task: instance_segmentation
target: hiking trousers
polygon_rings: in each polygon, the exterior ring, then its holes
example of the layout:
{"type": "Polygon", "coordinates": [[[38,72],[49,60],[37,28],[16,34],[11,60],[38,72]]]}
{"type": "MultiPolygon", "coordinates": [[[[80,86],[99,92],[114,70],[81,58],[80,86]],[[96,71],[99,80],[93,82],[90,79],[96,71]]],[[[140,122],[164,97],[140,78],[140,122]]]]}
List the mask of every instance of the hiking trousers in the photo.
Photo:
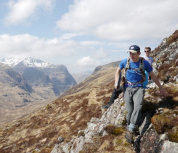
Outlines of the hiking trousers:
{"type": "Polygon", "coordinates": [[[113,104],[115,99],[117,99],[120,94],[124,91],[124,87],[122,85],[121,87],[117,89],[115,88],[113,89],[112,94],[108,103],[112,105],[113,104]]]}
{"type": "Polygon", "coordinates": [[[144,98],[145,89],[141,87],[131,88],[132,87],[127,87],[124,93],[124,100],[126,105],[127,115],[126,117],[128,125],[130,126],[130,124],[133,131],[136,126],[137,126],[139,119],[141,119],[142,114],[141,110],[142,111],[143,102],[144,98]]]}

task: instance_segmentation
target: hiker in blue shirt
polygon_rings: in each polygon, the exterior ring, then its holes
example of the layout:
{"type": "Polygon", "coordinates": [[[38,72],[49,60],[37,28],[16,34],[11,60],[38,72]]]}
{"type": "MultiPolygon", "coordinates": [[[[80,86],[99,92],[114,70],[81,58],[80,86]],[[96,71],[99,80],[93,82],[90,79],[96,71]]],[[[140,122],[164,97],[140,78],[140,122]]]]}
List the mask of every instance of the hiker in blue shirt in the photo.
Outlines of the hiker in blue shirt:
{"type": "MultiPolygon", "coordinates": [[[[115,87],[112,92],[112,94],[108,103],[107,104],[102,106],[102,108],[107,109],[114,103],[114,100],[118,98],[119,94],[121,94],[123,92],[124,88],[125,87],[121,86],[120,87],[120,81],[118,81],[119,83],[116,85],[118,85],[116,89],[115,87]]],[[[144,51],[146,55],[147,56],[143,56],[144,59],[148,61],[151,66],[152,66],[153,60],[154,59],[150,56],[151,50],[151,48],[149,47],[145,47],[144,51]]],[[[148,73],[149,72],[145,71],[146,78],[144,82],[143,81],[143,86],[145,89],[148,83],[148,77],[150,81],[151,79],[151,78],[148,73]]]]}
{"type": "Polygon", "coordinates": [[[130,57],[121,61],[119,66],[116,71],[115,76],[115,87],[116,89],[118,85],[119,75],[120,74],[122,69],[124,69],[125,73],[123,77],[124,81],[124,100],[126,104],[127,116],[126,116],[128,127],[128,131],[127,131],[125,136],[127,140],[129,143],[133,143],[133,136],[134,134],[138,134],[138,120],[140,119],[141,115],[141,111],[143,103],[145,90],[143,87],[143,83],[145,75],[144,76],[144,72],[145,70],[148,72],[152,79],[160,89],[160,94],[164,96],[168,96],[166,90],[162,87],[154,73],[152,67],[149,63],[149,62],[139,57],[140,55],[140,47],[136,45],[133,45],[129,47],[129,51],[130,57]],[[144,68],[144,70],[141,70],[140,65],[142,64],[144,68]]]}

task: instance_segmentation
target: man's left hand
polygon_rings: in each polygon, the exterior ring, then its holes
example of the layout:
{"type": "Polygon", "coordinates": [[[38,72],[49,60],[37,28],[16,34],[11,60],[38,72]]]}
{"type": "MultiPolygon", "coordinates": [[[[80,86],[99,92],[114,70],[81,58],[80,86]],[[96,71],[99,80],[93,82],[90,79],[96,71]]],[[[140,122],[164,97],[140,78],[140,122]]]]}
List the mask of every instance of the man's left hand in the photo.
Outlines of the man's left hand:
{"type": "Polygon", "coordinates": [[[163,88],[161,88],[160,91],[161,96],[165,97],[169,96],[168,95],[167,91],[163,88]]]}

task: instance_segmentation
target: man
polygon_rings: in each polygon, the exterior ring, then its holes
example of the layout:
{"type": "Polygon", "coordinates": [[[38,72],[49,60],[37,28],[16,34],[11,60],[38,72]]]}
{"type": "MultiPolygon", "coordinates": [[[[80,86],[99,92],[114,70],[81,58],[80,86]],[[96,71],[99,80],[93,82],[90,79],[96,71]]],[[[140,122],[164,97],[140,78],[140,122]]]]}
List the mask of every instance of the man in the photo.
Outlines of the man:
{"type": "MultiPolygon", "coordinates": [[[[150,56],[151,50],[151,48],[149,47],[145,47],[144,51],[145,53],[144,59],[148,61],[151,66],[152,66],[153,60],[154,59],[150,56]]],[[[151,80],[151,76],[149,76],[149,80],[151,80]]]]}
{"type": "Polygon", "coordinates": [[[145,47],[144,51],[145,53],[144,59],[148,61],[151,66],[152,66],[153,60],[154,59],[150,56],[151,50],[151,48],[149,47],[145,47]]]}
{"type": "Polygon", "coordinates": [[[137,132],[138,126],[138,122],[141,117],[141,111],[143,103],[145,89],[141,86],[143,86],[143,72],[141,72],[140,67],[141,62],[143,62],[144,68],[149,74],[158,87],[159,87],[161,95],[166,96],[167,96],[167,93],[163,87],[162,87],[154,73],[151,65],[145,60],[141,60],[140,55],[140,47],[136,45],[133,45],[129,47],[130,60],[126,59],[125,59],[120,62],[120,66],[117,69],[115,75],[115,88],[117,89],[119,77],[119,73],[120,74],[122,69],[125,69],[125,74],[124,93],[124,100],[126,104],[127,116],[126,116],[128,127],[128,131],[127,131],[125,136],[128,142],[133,143],[133,135],[137,132]]]}
{"type": "MultiPolygon", "coordinates": [[[[114,100],[118,98],[119,94],[123,92],[123,90],[124,90],[122,86],[120,87],[114,88],[112,92],[112,94],[108,103],[107,104],[102,106],[102,108],[107,109],[114,103],[114,100]]],[[[144,56],[144,59],[148,61],[151,66],[152,66],[153,60],[154,59],[150,56],[151,50],[151,48],[149,47],[145,47],[144,53],[145,51],[146,56],[144,56]]],[[[149,76],[150,81],[151,79],[151,77],[149,76]]],[[[148,81],[144,83],[147,84],[148,82],[148,81]]],[[[119,81],[118,81],[119,83],[121,82],[119,81]]],[[[145,86],[147,85],[143,85],[145,86]]]]}

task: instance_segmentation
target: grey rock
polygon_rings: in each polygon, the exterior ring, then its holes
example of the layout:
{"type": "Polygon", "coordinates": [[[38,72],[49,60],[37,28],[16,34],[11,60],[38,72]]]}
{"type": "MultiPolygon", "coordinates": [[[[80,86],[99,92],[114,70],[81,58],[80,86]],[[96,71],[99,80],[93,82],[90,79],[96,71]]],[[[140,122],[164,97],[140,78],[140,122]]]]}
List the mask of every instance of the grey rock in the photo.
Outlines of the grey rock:
{"type": "Polygon", "coordinates": [[[52,153],[64,153],[61,148],[62,147],[56,144],[51,152],[52,153]]]}
{"type": "Polygon", "coordinates": [[[85,140],[83,136],[80,137],[75,139],[72,146],[70,150],[70,153],[77,153],[83,149],[83,146],[85,142],[85,140]]]}
{"type": "Polygon", "coordinates": [[[161,149],[160,153],[177,153],[178,151],[178,143],[171,142],[167,140],[165,141],[164,141],[162,146],[161,149]]]}
{"type": "Polygon", "coordinates": [[[160,137],[160,141],[168,140],[168,138],[167,133],[163,133],[165,134],[161,134],[160,137]]]}

